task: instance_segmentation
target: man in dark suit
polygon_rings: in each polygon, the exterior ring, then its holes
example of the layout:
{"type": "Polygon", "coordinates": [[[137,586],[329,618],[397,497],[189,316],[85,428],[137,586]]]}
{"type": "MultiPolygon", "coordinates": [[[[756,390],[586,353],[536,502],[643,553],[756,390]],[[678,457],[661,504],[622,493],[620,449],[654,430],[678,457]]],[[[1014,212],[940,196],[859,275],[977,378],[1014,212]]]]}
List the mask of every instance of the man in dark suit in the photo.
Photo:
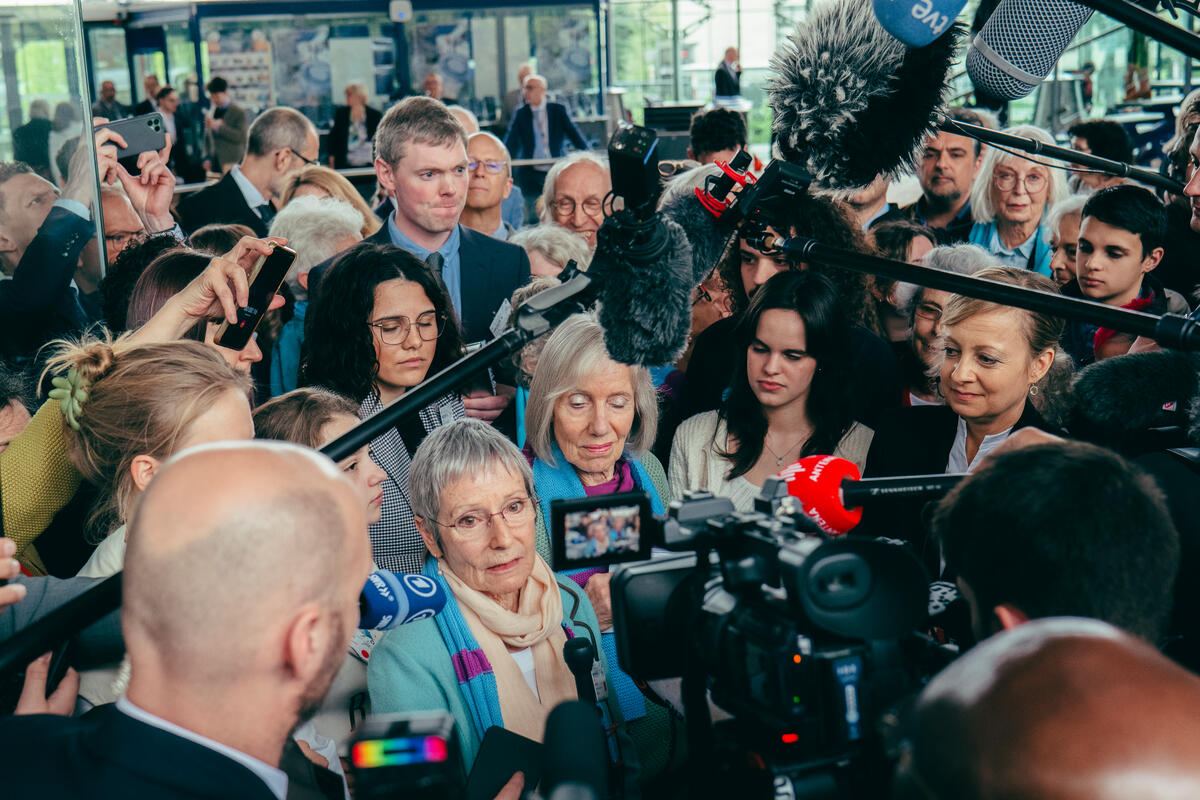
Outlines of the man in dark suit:
{"type": "MultiPolygon", "coordinates": [[[[543,158],[559,158],[566,154],[567,140],[577,150],[589,150],[589,144],[571,119],[565,105],[546,101],[547,81],[542,75],[532,74],[526,77],[522,87],[526,104],[516,109],[503,142],[514,159],[543,158]]],[[[527,218],[532,210],[532,204],[541,193],[550,164],[517,168],[514,178],[529,204],[527,218]]]]}
{"type": "MultiPolygon", "coordinates": [[[[492,326],[506,323],[510,309],[508,301],[515,289],[530,280],[530,262],[523,249],[462,226],[459,221],[466,202],[469,180],[466,134],[461,126],[442,102],[425,97],[408,97],[387,111],[375,132],[376,176],[395,206],[381,230],[363,241],[395,245],[419,257],[443,276],[467,343],[493,339],[492,326]]],[[[494,422],[513,397],[507,389],[498,389],[498,395],[479,390],[463,397],[468,415],[494,422]]],[[[312,269],[309,274],[309,294],[314,297],[327,262],[312,269]]]]}
{"type": "Polygon", "coordinates": [[[736,47],[729,47],[725,52],[724,59],[717,68],[714,75],[715,85],[715,96],[720,97],[740,96],[740,80],[741,70],[738,61],[738,51],[736,47]]]}
{"type": "Polygon", "coordinates": [[[81,719],[41,714],[0,719],[0,766],[12,797],[111,797],[284,799],[289,796],[289,777],[281,767],[293,727],[319,704],[341,665],[359,619],[358,599],[372,564],[363,503],[350,482],[320,456],[286,443],[252,442],[194,448],[160,468],[132,518],[125,564],[122,627],[132,671],[127,691],[114,705],[81,719]],[[286,581],[264,580],[260,568],[268,563],[287,575],[286,581]]]}
{"type": "Polygon", "coordinates": [[[157,95],[161,88],[161,84],[156,74],[151,73],[145,75],[143,81],[143,86],[145,95],[144,99],[134,106],[131,113],[134,116],[148,114],[158,110],[157,99],[157,95]]]}
{"type": "Polygon", "coordinates": [[[260,237],[265,236],[287,179],[293,172],[316,161],[319,154],[319,139],[311,122],[298,111],[285,107],[276,107],[263,112],[250,127],[246,154],[240,165],[236,165],[218,182],[180,201],[177,210],[181,226],[189,234],[208,223],[238,223],[247,225],[260,237]]]}

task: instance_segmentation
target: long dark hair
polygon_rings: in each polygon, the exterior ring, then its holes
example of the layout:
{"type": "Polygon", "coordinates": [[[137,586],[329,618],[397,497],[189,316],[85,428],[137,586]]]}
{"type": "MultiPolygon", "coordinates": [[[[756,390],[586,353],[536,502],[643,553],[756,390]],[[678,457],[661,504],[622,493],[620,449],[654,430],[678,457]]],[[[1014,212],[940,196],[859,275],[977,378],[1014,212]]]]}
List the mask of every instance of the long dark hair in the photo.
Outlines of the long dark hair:
{"type": "Polygon", "coordinates": [[[416,283],[421,287],[444,322],[428,374],[434,374],[463,355],[463,340],[448,292],[441,278],[413,255],[393,245],[361,242],[341,253],[321,278],[315,300],[305,316],[305,352],[300,381],[305,385],[321,386],[361,402],[374,393],[378,367],[371,330],[367,323],[374,308],[376,287],[385,281],[399,279],[416,283]]]}
{"type": "Polygon", "coordinates": [[[761,456],[767,431],[767,418],[750,385],[747,375],[747,351],[757,335],[757,329],[764,312],[777,308],[798,313],[804,323],[806,352],[816,360],[817,367],[807,396],[806,411],[814,431],[801,450],[800,456],[832,453],[853,422],[849,393],[850,380],[849,323],[836,286],[827,276],[811,271],[788,271],[773,276],[755,294],[748,309],[742,314],[735,329],[737,361],[729,393],[720,413],[733,444],[728,452],[718,449],[718,453],[732,464],[727,480],[748,473],[761,456]]]}

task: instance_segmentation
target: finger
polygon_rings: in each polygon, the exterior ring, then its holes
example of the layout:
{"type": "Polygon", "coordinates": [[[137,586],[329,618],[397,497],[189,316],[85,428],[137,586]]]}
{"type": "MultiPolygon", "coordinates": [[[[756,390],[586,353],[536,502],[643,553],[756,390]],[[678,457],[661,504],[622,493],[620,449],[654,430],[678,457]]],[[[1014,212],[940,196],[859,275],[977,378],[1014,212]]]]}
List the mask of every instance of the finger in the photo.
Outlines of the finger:
{"type": "Polygon", "coordinates": [[[268,308],[269,311],[283,307],[286,303],[286,299],[281,295],[274,295],[268,308]]]}
{"type": "Polygon", "coordinates": [[[14,713],[19,714],[30,714],[43,712],[45,705],[45,690],[51,657],[51,653],[47,652],[29,664],[26,670],[24,682],[18,703],[14,713]]]}
{"type": "Polygon", "coordinates": [[[24,584],[9,584],[0,587],[0,609],[17,603],[25,598],[27,591],[24,584]]]}
{"type": "Polygon", "coordinates": [[[172,137],[168,132],[165,136],[165,145],[163,149],[158,152],[158,156],[165,164],[169,159],[172,146],[172,137]]]}
{"type": "Polygon", "coordinates": [[[69,716],[73,713],[78,695],[80,680],[79,672],[69,667],[53,693],[46,700],[47,709],[50,713],[69,716]]]}
{"type": "Polygon", "coordinates": [[[8,558],[0,558],[0,579],[6,580],[18,577],[20,574],[20,563],[15,559],[10,557],[8,558]]]}
{"type": "Polygon", "coordinates": [[[0,538],[0,558],[10,558],[16,554],[16,544],[12,539],[6,538],[0,538]]]}
{"type": "Polygon", "coordinates": [[[123,136],[109,128],[100,128],[95,131],[94,143],[98,152],[102,147],[115,145],[121,148],[128,148],[127,143],[123,136]]]}
{"type": "Polygon", "coordinates": [[[228,278],[232,277],[236,285],[236,277],[238,273],[244,274],[240,268],[236,268],[231,276],[227,276],[225,272],[220,272],[209,281],[209,288],[222,308],[225,319],[232,323],[236,322],[237,306],[234,291],[230,289],[228,278]]]}
{"type": "Polygon", "coordinates": [[[503,786],[495,800],[518,800],[522,793],[524,786],[524,773],[519,771],[503,786]]]}

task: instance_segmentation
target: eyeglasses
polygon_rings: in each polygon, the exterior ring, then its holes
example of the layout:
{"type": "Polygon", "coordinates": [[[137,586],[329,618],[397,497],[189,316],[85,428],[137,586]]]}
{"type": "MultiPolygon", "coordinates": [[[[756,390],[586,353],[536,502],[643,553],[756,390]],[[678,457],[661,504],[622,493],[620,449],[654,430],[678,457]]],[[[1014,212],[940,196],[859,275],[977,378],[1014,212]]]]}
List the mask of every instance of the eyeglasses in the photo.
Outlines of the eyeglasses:
{"type": "MultiPolygon", "coordinates": [[[[382,343],[394,345],[403,343],[408,337],[413,323],[408,317],[399,316],[386,318],[377,322],[367,322],[368,326],[378,329],[382,343]]],[[[424,341],[432,341],[437,339],[443,331],[445,319],[434,311],[428,311],[416,317],[416,330],[420,339],[424,341]]]]}
{"type": "Polygon", "coordinates": [[[445,527],[454,529],[459,538],[467,540],[478,539],[487,533],[495,516],[501,516],[510,528],[527,524],[533,520],[537,502],[526,496],[510,498],[499,512],[490,513],[482,509],[474,509],[464,512],[452,523],[438,522],[445,527]]]}
{"type": "MultiPolygon", "coordinates": [[[[557,216],[562,217],[568,217],[574,215],[577,205],[575,200],[571,198],[560,198],[551,204],[557,216]]],[[[583,201],[582,207],[587,215],[596,216],[601,212],[603,204],[601,199],[592,197],[583,201]]]]}
{"type": "Polygon", "coordinates": [[[507,163],[503,161],[470,159],[467,163],[468,171],[473,173],[482,164],[490,174],[500,174],[507,169],[507,163]]]}
{"type": "Polygon", "coordinates": [[[104,236],[106,243],[122,249],[143,237],[143,231],[123,231],[121,232],[108,233],[104,236]]]}
{"type": "Polygon", "coordinates": [[[935,322],[939,321],[942,315],[942,310],[939,306],[929,303],[922,303],[916,306],[915,311],[916,316],[926,320],[935,322]]]}
{"type": "MultiPolygon", "coordinates": [[[[1036,194],[1045,189],[1048,183],[1046,176],[1036,172],[1031,172],[1026,175],[1022,181],[1025,191],[1031,195],[1036,194]]],[[[1018,179],[1016,174],[1011,172],[997,173],[993,174],[993,184],[999,191],[1009,191],[1015,188],[1018,179]]]]}
{"type": "Polygon", "coordinates": [[[288,148],[295,156],[299,158],[307,165],[316,165],[319,163],[317,161],[309,159],[295,149],[290,147],[288,148]]]}

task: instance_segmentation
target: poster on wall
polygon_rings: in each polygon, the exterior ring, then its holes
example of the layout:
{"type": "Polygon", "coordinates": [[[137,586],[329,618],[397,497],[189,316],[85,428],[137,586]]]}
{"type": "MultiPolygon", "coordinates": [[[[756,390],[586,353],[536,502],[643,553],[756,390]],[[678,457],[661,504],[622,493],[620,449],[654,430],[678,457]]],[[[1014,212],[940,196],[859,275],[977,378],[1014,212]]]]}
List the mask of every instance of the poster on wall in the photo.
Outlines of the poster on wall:
{"type": "Polygon", "coordinates": [[[540,17],[535,19],[535,49],[538,69],[547,79],[552,90],[558,92],[558,99],[570,105],[573,115],[596,113],[597,109],[584,107],[584,92],[595,86],[594,68],[592,54],[595,43],[595,34],[591,19],[575,15],[563,17],[540,17]]]}
{"type": "Polygon", "coordinates": [[[419,23],[412,25],[415,29],[411,61],[411,73],[415,91],[420,93],[425,76],[432,72],[438,73],[442,78],[444,86],[444,99],[460,99],[473,95],[472,84],[473,72],[471,59],[470,18],[464,18],[452,23],[419,23]]]}
{"type": "MultiPolygon", "coordinates": [[[[326,24],[303,28],[273,27],[270,36],[275,59],[274,89],[276,103],[298,109],[321,127],[332,123],[333,107],[330,55],[330,29],[326,24]]],[[[339,96],[335,102],[342,102],[339,96]]]]}
{"type": "Polygon", "coordinates": [[[210,78],[220,76],[228,82],[232,101],[255,114],[275,104],[272,79],[272,56],[270,43],[261,29],[248,30],[233,29],[210,32],[206,38],[210,78]]]}

